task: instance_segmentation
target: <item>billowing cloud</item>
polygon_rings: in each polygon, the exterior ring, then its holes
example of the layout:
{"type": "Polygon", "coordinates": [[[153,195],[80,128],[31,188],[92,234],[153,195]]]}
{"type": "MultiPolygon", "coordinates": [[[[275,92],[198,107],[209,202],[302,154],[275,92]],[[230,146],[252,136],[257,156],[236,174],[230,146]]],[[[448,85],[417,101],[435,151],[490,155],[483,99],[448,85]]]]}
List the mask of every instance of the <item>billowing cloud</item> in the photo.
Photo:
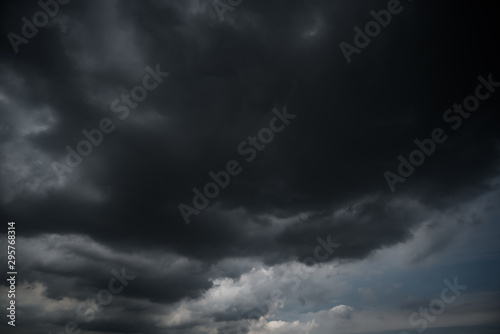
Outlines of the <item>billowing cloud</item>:
{"type": "MultiPolygon", "coordinates": [[[[18,334],[59,331],[70,321],[91,333],[242,333],[344,333],[381,332],[413,329],[407,318],[440,295],[442,280],[460,276],[471,288],[430,327],[473,326],[477,334],[499,324],[493,320],[498,285],[494,278],[498,261],[499,136],[498,89],[499,80],[496,19],[493,9],[460,1],[452,4],[400,1],[401,11],[376,33],[366,32],[369,22],[386,15],[396,0],[354,4],[347,1],[239,1],[213,0],[80,1],[5,1],[0,6],[4,39],[0,53],[0,217],[3,222],[16,221],[18,267],[18,334]],[[29,38],[28,26],[47,3],[55,12],[29,38]],[[339,45],[344,41],[359,49],[348,63],[339,45]],[[94,301],[107,290],[114,300],[101,308],[94,301]],[[117,276],[131,278],[120,293],[114,293],[117,276]],[[436,127],[448,138],[441,143],[429,142],[436,127]],[[384,174],[400,175],[393,190],[384,174]],[[470,106],[478,93],[478,110],[470,106]],[[27,39],[13,42],[12,33],[27,39]],[[423,163],[414,160],[422,151],[423,163]]],[[[2,292],[2,304],[9,301],[2,292]]]]}

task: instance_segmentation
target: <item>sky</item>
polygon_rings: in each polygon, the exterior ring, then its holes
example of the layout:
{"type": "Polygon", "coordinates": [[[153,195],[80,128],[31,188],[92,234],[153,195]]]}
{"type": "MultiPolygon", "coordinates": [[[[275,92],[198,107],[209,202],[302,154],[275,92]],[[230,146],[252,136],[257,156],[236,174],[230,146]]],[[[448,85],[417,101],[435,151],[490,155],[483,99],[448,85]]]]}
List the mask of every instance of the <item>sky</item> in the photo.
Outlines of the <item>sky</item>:
{"type": "Polygon", "coordinates": [[[409,0],[270,0],[70,0],[19,1],[0,2],[2,41],[0,45],[0,261],[4,279],[0,287],[1,333],[176,334],[349,334],[491,334],[500,333],[500,206],[500,76],[497,15],[492,2],[409,0]],[[15,275],[9,274],[8,254],[15,256],[15,275]]]}

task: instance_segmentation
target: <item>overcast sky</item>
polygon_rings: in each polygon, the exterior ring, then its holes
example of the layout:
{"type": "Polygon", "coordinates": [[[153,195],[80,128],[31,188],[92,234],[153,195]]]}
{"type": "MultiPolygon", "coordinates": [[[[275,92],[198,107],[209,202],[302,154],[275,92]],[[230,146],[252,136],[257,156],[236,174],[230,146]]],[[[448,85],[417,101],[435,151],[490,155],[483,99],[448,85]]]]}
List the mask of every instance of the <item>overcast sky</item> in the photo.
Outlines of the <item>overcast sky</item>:
{"type": "Polygon", "coordinates": [[[0,332],[22,334],[56,333],[229,334],[419,333],[434,334],[491,334],[500,333],[500,205],[500,82],[498,16],[493,4],[467,1],[393,0],[221,0],[98,0],[3,1],[0,6],[3,41],[0,48],[0,266],[7,276],[7,222],[16,222],[16,326],[7,325],[8,283],[0,285],[0,332]]]}

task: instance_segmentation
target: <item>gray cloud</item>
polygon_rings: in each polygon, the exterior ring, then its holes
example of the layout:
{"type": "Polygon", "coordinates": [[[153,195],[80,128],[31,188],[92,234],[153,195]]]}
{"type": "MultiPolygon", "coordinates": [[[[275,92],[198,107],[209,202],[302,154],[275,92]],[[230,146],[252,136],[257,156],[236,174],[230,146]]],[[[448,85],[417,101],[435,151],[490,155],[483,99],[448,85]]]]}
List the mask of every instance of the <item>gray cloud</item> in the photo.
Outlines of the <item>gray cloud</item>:
{"type": "MultiPolygon", "coordinates": [[[[221,22],[210,0],[91,1],[71,1],[16,54],[6,37],[0,51],[0,220],[17,222],[23,239],[22,266],[27,291],[38,298],[24,310],[25,331],[41,322],[49,331],[65,324],[75,305],[106,286],[111,268],[126,267],[138,277],[102,316],[84,329],[97,332],[201,333],[236,333],[241,318],[280,285],[275,282],[261,287],[256,283],[258,268],[272,268],[281,279],[280,266],[298,266],[314,253],[318,237],[330,237],[342,245],[322,266],[348,266],[392,247],[417,242],[419,246],[406,260],[417,267],[455,246],[474,222],[484,222],[483,212],[469,222],[454,218],[461,208],[498,189],[498,91],[456,131],[448,130],[449,139],[392,194],[383,177],[384,171],[397,169],[399,154],[408,155],[414,148],[413,139],[427,137],[435,127],[446,127],[441,114],[475,90],[477,76],[491,74],[500,82],[493,9],[460,1],[451,5],[428,2],[403,3],[407,8],[348,66],[338,45],[353,38],[353,27],[368,21],[370,10],[387,7],[387,1],[363,2],[355,5],[344,1],[244,1],[221,22]],[[193,189],[210,181],[209,172],[223,170],[228,160],[240,161],[243,171],[187,226],[178,209],[179,203],[192,204],[193,189]],[[111,119],[117,128],[76,168],[61,181],[50,165],[65,160],[67,144],[74,149],[84,137],[81,130],[97,128],[102,117],[111,119]],[[273,108],[284,108],[299,116],[249,164],[238,152],[237,145],[269,124],[273,108]],[[122,121],[110,104],[142,81],[146,66],[158,65],[171,75],[122,121]],[[220,309],[209,305],[213,291],[221,293],[220,309]]],[[[356,300],[350,293],[371,302],[382,299],[375,287],[345,287],[327,294],[326,275],[289,299],[297,313],[288,319],[278,318],[252,324],[254,333],[319,331],[322,327],[309,318],[294,322],[310,305],[323,305],[316,313],[344,305],[342,321],[354,319],[359,306],[338,299],[356,300]]],[[[1,3],[2,35],[21,30],[23,16],[31,17],[40,8],[32,0],[1,3]]],[[[280,305],[279,312],[294,313],[280,305]]]]}

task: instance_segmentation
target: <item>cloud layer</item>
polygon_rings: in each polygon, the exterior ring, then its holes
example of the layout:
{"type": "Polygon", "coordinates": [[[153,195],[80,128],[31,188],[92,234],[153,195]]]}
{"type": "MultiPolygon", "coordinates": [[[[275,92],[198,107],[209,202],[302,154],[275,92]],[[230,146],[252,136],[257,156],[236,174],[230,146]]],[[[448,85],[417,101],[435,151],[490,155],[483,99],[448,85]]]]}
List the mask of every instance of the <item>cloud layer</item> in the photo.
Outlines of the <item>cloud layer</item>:
{"type": "MultiPolygon", "coordinates": [[[[461,1],[448,4],[400,2],[405,9],[348,65],[338,45],[343,41],[353,44],[354,28],[371,21],[370,11],[387,8],[387,1],[352,3],[345,1],[244,1],[220,17],[209,0],[75,1],[60,6],[57,14],[15,53],[7,37],[0,49],[0,220],[17,222],[19,254],[19,333],[60,332],[68,321],[76,321],[82,330],[97,333],[323,333],[328,332],[351,333],[409,330],[408,316],[438,295],[443,281],[462,273],[471,289],[432,326],[438,328],[481,326],[469,330],[486,333],[495,323],[498,287],[492,277],[481,279],[488,265],[498,264],[498,248],[495,244],[499,177],[498,91],[494,93],[455,130],[442,118],[445,111],[474,93],[480,75],[500,82],[494,9],[461,1]],[[398,173],[398,155],[407,158],[416,147],[413,140],[429,138],[434,128],[444,128],[449,138],[391,193],[383,172],[398,173]],[[243,170],[186,225],[178,204],[193,206],[193,187],[200,190],[233,159],[243,170]],[[123,267],[135,279],[98,312],[93,320],[78,319],[77,308],[94,309],[88,298],[94,298],[123,267]],[[250,143],[273,122],[276,112],[285,110],[297,116],[263,148],[254,145],[255,158],[250,163],[238,147],[243,142],[250,143]],[[115,127],[75,168],[67,165],[68,147],[76,152],[87,131],[100,128],[101,119],[109,119],[115,127]],[[148,67],[170,73],[134,107],[134,88],[144,84],[148,67]],[[317,238],[340,244],[331,254],[317,238]],[[69,168],[63,173],[54,170],[54,161],[69,168]],[[112,105],[116,99],[122,101],[120,113],[112,105]],[[468,276],[466,269],[477,270],[477,276],[468,276]]],[[[33,0],[1,3],[2,33],[22,34],[23,15],[30,19],[41,8],[33,0]]]]}

